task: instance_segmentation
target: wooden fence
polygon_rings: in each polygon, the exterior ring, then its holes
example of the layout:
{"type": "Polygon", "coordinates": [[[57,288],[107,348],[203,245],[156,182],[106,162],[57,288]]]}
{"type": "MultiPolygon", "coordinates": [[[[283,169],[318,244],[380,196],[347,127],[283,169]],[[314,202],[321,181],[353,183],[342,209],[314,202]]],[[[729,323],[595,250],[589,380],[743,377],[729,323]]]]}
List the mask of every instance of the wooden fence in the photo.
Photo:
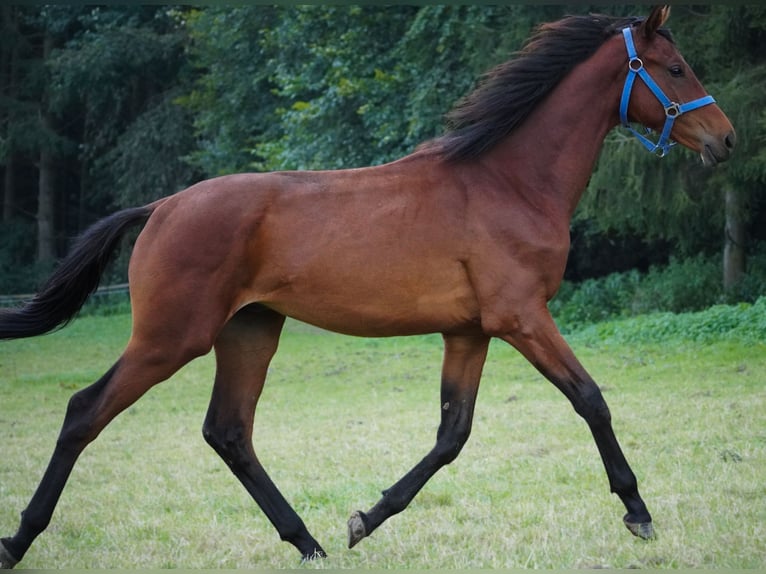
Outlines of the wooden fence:
{"type": "MultiPolygon", "coordinates": [[[[118,284],[99,287],[91,296],[91,299],[97,299],[112,295],[123,295],[127,296],[129,292],[129,287],[127,282],[122,284],[118,284]]],[[[0,295],[0,308],[7,308],[17,306],[33,298],[35,294],[32,293],[28,294],[18,294],[0,295]]]]}

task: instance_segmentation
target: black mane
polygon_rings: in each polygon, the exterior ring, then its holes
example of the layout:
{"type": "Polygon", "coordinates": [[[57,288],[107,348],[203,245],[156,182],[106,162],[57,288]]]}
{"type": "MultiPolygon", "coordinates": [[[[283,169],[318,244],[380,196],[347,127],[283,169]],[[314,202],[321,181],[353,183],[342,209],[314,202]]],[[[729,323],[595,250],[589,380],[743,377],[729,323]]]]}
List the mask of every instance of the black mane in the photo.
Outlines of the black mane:
{"type": "MultiPolygon", "coordinates": [[[[478,157],[511,133],[575,66],[589,58],[609,38],[627,26],[637,26],[643,20],[638,18],[621,18],[592,14],[585,16],[568,16],[558,21],[540,25],[515,57],[491,70],[483,76],[477,88],[459,102],[446,116],[446,132],[441,136],[424,144],[424,148],[434,150],[450,162],[478,157]]],[[[663,29],[659,31],[670,40],[669,31],[663,29]]]]}

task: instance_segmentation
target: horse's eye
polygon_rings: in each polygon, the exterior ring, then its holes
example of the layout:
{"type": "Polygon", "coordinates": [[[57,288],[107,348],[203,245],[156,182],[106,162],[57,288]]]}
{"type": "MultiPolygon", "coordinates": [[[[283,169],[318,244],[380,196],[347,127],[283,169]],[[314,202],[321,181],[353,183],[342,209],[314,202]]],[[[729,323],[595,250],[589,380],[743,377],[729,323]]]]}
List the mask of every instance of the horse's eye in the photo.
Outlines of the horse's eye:
{"type": "Polygon", "coordinates": [[[685,75],[683,67],[679,65],[674,65],[669,68],[669,69],[671,76],[675,77],[677,78],[682,77],[685,75]]]}

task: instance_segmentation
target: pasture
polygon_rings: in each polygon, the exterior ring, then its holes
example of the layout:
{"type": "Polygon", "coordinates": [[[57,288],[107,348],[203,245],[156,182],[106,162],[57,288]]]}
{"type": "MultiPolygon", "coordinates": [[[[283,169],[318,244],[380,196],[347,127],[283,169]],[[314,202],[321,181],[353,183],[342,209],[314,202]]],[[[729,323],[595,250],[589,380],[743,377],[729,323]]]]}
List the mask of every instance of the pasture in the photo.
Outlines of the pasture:
{"type": "MultiPolygon", "coordinates": [[[[435,476],[405,512],[396,516],[352,550],[346,549],[346,520],[352,511],[368,507],[432,447],[439,418],[440,336],[355,340],[288,321],[256,414],[254,435],[259,458],[330,556],[301,568],[628,568],[764,568],[766,557],[766,344],[730,340],[696,343],[675,339],[645,344],[601,343],[573,334],[567,339],[601,387],[613,414],[613,424],[653,516],[658,538],[648,543],[631,536],[621,523],[623,506],[609,488],[591,433],[563,396],[508,345],[493,341],[480,389],[472,436],[458,459],[435,476]]],[[[48,528],[31,548],[20,568],[298,568],[300,554],[282,541],[236,479],[202,438],[200,430],[210,394],[215,361],[211,355],[193,362],[116,419],[81,456],[48,528]]],[[[118,356],[130,333],[130,316],[83,317],[62,331],[35,339],[0,344],[0,535],[11,535],[48,462],[70,394],[99,377],[118,356]]]]}

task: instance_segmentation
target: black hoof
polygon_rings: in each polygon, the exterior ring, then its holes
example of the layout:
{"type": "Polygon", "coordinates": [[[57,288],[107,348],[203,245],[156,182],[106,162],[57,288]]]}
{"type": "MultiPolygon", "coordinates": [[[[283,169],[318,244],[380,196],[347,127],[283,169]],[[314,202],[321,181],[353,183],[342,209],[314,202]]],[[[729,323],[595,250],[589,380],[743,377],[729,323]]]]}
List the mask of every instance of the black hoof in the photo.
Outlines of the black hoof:
{"type": "Polygon", "coordinates": [[[626,515],[623,519],[624,524],[633,535],[645,540],[652,540],[656,538],[652,522],[651,521],[645,522],[639,522],[634,520],[630,515],[626,515]]]}
{"type": "Polygon", "coordinates": [[[366,515],[360,511],[355,511],[348,520],[348,548],[352,548],[360,541],[367,536],[367,532],[365,522],[366,515]]]}
{"type": "Polygon", "coordinates": [[[12,569],[19,561],[12,556],[5,546],[1,540],[0,543],[0,569],[12,569]]]}

